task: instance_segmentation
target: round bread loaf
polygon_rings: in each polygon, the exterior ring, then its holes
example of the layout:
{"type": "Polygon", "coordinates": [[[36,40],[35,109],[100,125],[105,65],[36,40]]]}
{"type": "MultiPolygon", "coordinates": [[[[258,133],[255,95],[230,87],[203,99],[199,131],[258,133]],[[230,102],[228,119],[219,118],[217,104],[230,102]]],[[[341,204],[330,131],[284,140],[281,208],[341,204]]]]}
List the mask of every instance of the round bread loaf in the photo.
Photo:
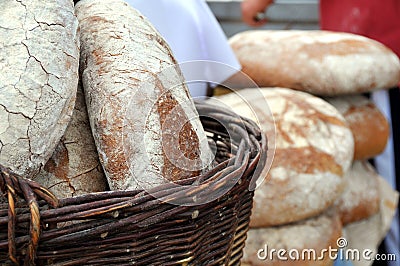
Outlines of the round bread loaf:
{"type": "Polygon", "coordinates": [[[139,189],[150,188],[169,181],[174,181],[199,174],[201,170],[206,168],[212,159],[212,153],[193,102],[185,85],[182,74],[166,42],[148,21],[139,13],[122,0],[80,0],[75,7],[81,30],[81,69],[83,85],[93,134],[103,167],[112,190],[139,189]]]}
{"type": "Polygon", "coordinates": [[[382,153],[386,146],[389,136],[389,125],[387,119],[380,111],[373,102],[366,97],[361,95],[348,95],[346,96],[330,97],[325,99],[330,103],[343,115],[353,133],[355,143],[354,160],[362,160],[371,158],[382,153]]]}
{"type": "Polygon", "coordinates": [[[395,53],[381,43],[365,37],[348,33],[331,32],[327,31],[271,30],[259,30],[257,31],[248,31],[237,34],[230,39],[230,43],[242,66],[242,71],[247,74],[260,86],[275,86],[291,88],[308,92],[319,95],[333,95],[365,92],[377,89],[391,88],[397,85],[400,80],[400,62],[395,53]]]}
{"type": "Polygon", "coordinates": [[[367,218],[379,212],[379,201],[380,201],[378,175],[372,166],[366,161],[354,161],[352,166],[345,174],[344,180],[345,182],[345,188],[343,193],[336,204],[340,214],[342,223],[344,225],[367,218]]]}
{"type": "MultiPolygon", "coordinates": [[[[276,134],[276,149],[271,168],[265,181],[258,186],[255,192],[253,209],[250,223],[250,227],[261,227],[284,224],[307,218],[318,214],[330,206],[339,198],[343,188],[343,176],[352,163],[354,144],[352,134],[344,119],[334,107],[322,99],[303,92],[281,88],[262,88],[260,93],[258,89],[246,89],[217,98],[243,116],[255,119],[254,115],[246,102],[251,102],[261,128],[268,135],[275,122],[276,134]],[[265,116],[259,111],[266,108],[267,102],[274,117],[265,116]]],[[[274,147],[269,144],[270,150],[274,147]]]]}
{"type": "Polygon", "coordinates": [[[59,0],[47,2],[40,0],[21,1],[3,0],[0,4],[1,15],[0,20],[0,124],[0,164],[10,168],[16,173],[26,177],[33,178],[49,159],[65,131],[70,119],[74,105],[78,80],[79,47],[78,32],[78,22],[74,14],[73,2],[69,0],[59,0]]]}
{"type": "Polygon", "coordinates": [[[342,228],[339,217],[334,210],[329,210],[318,216],[287,225],[265,228],[249,229],[245,246],[243,253],[242,265],[255,266],[279,266],[283,265],[298,266],[328,266],[333,265],[333,261],[328,252],[323,253],[323,249],[329,250],[337,248],[337,241],[340,237],[342,232],[342,228]]]}
{"type": "Polygon", "coordinates": [[[78,88],[75,106],[71,121],[66,130],[64,135],[50,159],[36,177],[35,181],[46,187],[59,198],[66,198],[86,194],[92,192],[99,192],[108,190],[107,180],[99,160],[98,155],[90,127],[88,115],[82,88],[78,88]]]}
{"type": "Polygon", "coordinates": [[[399,195],[398,192],[393,189],[392,185],[387,182],[383,177],[379,176],[378,179],[378,186],[380,198],[379,212],[367,218],[354,222],[350,223],[343,227],[344,236],[347,238],[348,244],[347,248],[350,249],[363,251],[368,250],[372,251],[365,257],[360,256],[360,260],[354,260],[354,265],[371,265],[379,246],[387,235],[390,230],[397,213],[399,195]]]}

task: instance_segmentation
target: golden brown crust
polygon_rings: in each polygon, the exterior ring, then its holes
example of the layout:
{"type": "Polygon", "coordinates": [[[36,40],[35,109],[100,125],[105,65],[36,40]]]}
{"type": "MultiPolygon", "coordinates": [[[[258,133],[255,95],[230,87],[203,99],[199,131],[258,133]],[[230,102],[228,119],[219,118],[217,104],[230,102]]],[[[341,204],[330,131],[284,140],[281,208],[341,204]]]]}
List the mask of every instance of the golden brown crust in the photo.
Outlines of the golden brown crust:
{"type": "Polygon", "coordinates": [[[255,81],[259,86],[268,87],[285,87],[308,92],[318,95],[333,95],[366,92],[374,90],[395,87],[400,80],[400,62],[396,54],[382,44],[367,38],[353,34],[322,31],[303,31],[293,30],[289,31],[269,30],[259,30],[255,31],[248,31],[237,34],[230,39],[230,43],[242,66],[242,71],[255,81]]]}
{"type": "MultiPolygon", "coordinates": [[[[256,187],[250,224],[252,228],[285,224],[317,215],[332,205],[340,196],[343,190],[343,176],[351,164],[353,156],[353,136],[344,119],[334,107],[322,99],[303,92],[281,88],[261,88],[260,90],[246,89],[239,91],[240,95],[253,104],[252,108],[257,115],[261,128],[268,137],[272,135],[270,131],[271,125],[275,125],[276,133],[276,149],[271,168],[264,182],[256,187]],[[264,109],[267,102],[274,117],[271,117],[260,111],[264,109]]],[[[248,104],[235,94],[229,94],[217,98],[244,116],[249,115],[248,104]]],[[[269,146],[273,150],[273,144],[269,146]]]]}
{"type": "Polygon", "coordinates": [[[353,156],[353,137],[344,119],[334,107],[322,99],[303,92],[282,88],[263,88],[259,89],[246,89],[236,92],[241,95],[230,94],[217,97],[224,103],[231,107],[239,114],[260,122],[260,127],[268,137],[275,135],[270,130],[275,127],[276,139],[269,138],[271,151],[276,143],[275,156],[268,154],[273,160],[271,168],[263,183],[258,186],[255,191],[252,214],[249,225],[254,228],[277,225],[286,224],[317,215],[332,205],[340,196],[343,190],[343,176],[351,164],[353,156]],[[271,110],[273,117],[263,112],[268,104],[271,110]],[[252,102],[251,108],[247,103],[252,102]],[[252,111],[257,115],[255,119],[252,111]]]}
{"type": "Polygon", "coordinates": [[[327,98],[327,101],[337,108],[346,120],[354,136],[355,144],[354,160],[362,160],[369,159],[382,153],[386,146],[389,136],[389,125],[387,119],[371,100],[361,95],[350,95],[348,96],[341,96],[333,98],[327,98]]]}
{"type": "Polygon", "coordinates": [[[334,158],[330,155],[319,150],[314,147],[298,148],[277,149],[275,152],[273,167],[286,167],[294,171],[303,173],[308,174],[312,174],[316,172],[330,172],[334,174],[339,176],[343,176],[343,170],[342,166],[335,162],[334,158]]]}

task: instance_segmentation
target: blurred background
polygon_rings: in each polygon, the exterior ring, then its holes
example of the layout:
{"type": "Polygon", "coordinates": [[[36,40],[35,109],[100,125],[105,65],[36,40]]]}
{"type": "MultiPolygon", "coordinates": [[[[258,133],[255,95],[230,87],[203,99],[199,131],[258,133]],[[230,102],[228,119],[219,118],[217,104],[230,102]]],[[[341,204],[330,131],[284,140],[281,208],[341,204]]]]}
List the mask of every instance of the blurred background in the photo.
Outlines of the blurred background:
{"type": "MultiPolygon", "coordinates": [[[[311,30],[319,29],[318,0],[275,0],[275,3],[267,10],[266,15],[269,23],[257,29],[264,29],[281,30],[288,29],[311,30]]],[[[207,0],[208,5],[220,23],[224,31],[228,38],[237,33],[246,30],[253,29],[241,21],[241,12],[240,8],[241,0],[207,0]]]]}

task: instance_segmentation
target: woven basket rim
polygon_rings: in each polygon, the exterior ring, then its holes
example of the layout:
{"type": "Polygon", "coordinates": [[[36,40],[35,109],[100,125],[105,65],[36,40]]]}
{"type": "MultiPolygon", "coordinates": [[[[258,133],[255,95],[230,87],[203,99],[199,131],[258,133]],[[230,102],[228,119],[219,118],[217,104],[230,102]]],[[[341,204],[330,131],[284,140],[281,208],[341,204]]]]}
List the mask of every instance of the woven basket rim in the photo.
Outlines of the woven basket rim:
{"type": "MultiPolygon", "coordinates": [[[[87,241],[95,244],[101,231],[117,235],[116,239],[130,238],[120,232],[122,227],[133,231],[138,230],[144,235],[156,230],[167,230],[159,224],[171,220],[171,225],[179,226],[181,222],[172,217],[180,217],[188,223],[191,219],[205,223],[200,219],[206,219],[213,209],[222,209],[226,206],[236,206],[234,210],[230,207],[236,215],[237,227],[241,228],[240,236],[246,235],[251,208],[252,188],[265,163],[267,154],[267,139],[255,123],[248,119],[237,116],[231,111],[203,102],[195,101],[196,107],[206,131],[213,135],[209,138],[218,144],[217,160],[218,164],[205,174],[171,183],[162,184],[149,191],[137,190],[97,192],[70,198],[58,199],[36,182],[14,174],[10,170],[0,166],[0,188],[7,197],[9,203],[0,205],[0,229],[7,225],[8,231],[7,236],[0,234],[0,262],[3,262],[1,258],[2,250],[6,250],[9,260],[17,263],[21,261],[21,254],[25,253],[25,262],[33,266],[37,258],[46,258],[45,249],[59,248],[62,243],[81,240],[78,233],[87,232],[87,241]],[[204,204],[196,205],[196,197],[208,197],[210,192],[217,193],[226,186],[230,186],[230,190],[213,200],[204,204]],[[21,234],[15,232],[15,225],[29,222],[29,234],[21,234]],[[245,207],[238,206],[240,193],[249,195],[245,207]],[[52,228],[59,223],[78,223],[67,226],[63,229],[52,228]],[[22,196],[27,204],[14,201],[17,195],[22,196]],[[223,127],[229,127],[233,134],[229,135],[223,127]],[[172,204],[177,199],[181,199],[183,204],[172,204]],[[94,223],[85,223],[76,222],[90,220],[94,223]],[[237,216],[241,211],[243,217],[237,216]],[[24,246],[24,252],[19,250],[24,246]],[[219,120],[224,122],[218,124],[219,120]]],[[[229,243],[236,257],[233,261],[237,261],[244,244],[242,239],[239,243],[229,243]]],[[[221,227],[229,231],[229,227],[222,222],[221,227]]],[[[228,217],[235,217],[231,212],[228,217]]]]}

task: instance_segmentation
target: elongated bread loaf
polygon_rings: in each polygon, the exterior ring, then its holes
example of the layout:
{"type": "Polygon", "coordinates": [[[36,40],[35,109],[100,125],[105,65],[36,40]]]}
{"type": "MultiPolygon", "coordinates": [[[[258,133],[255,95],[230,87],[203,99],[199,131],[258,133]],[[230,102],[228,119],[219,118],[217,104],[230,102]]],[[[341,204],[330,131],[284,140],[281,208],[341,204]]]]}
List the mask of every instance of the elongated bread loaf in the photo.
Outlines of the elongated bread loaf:
{"type": "Polygon", "coordinates": [[[98,158],[98,155],[90,127],[88,115],[82,88],[80,86],[77,92],[76,103],[70,124],[69,124],[63,137],[57,146],[52,156],[38,175],[35,180],[44,186],[49,188],[58,198],[64,198],[81,195],[92,192],[106,191],[108,186],[106,178],[98,158]]]}
{"type": "Polygon", "coordinates": [[[112,190],[149,188],[168,181],[173,181],[199,174],[212,158],[209,146],[195,107],[186,87],[182,84],[183,78],[179,68],[174,67],[176,62],[167,44],[149,22],[138,12],[121,0],[108,0],[104,1],[82,0],[76,6],[76,12],[81,28],[81,69],[83,84],[92,130],[102,164],[112,190]]]}
{"type": "Polygon", "coordinates": [[[50,157],[64,132],[69,122],[74,105],[78,80],[79,47],[78,32],[78,22],[74,14],[73,2],[69,0],[61,0],[49,1],[35,0],[27,1],[1,0],[0,5],[1,14],[0,19],[0,151],[0,164],[10,168],[16,173],[32,178],[46,162],[50,157]]]}
{"type": "Polygon", "coordinates": [[[352,131],[355,142],[354,160],[362,160],[371,158],[382,153],[386,146],[386,144],[389,138],[389,125],[387,119],[371,100],[362,95],[348,95],[344,96],[339,96],[326,98],[327,101],[337,108],[338,111],[343,115],[352,131]]]}
{"type": "Polygon", "coordinates": [[[319,95],[333,95],[366,92],[376,89],[384,89],[396,86],[400,80],[400,61],[394,52],[380,43],[368,38],[354,34],[324,31],[278,30],[259,30],[242,32],[232,37],[230,43],[242,66],[242,71],[248,75],[261,87],[285,87],[300,90],[319,95]]]}

